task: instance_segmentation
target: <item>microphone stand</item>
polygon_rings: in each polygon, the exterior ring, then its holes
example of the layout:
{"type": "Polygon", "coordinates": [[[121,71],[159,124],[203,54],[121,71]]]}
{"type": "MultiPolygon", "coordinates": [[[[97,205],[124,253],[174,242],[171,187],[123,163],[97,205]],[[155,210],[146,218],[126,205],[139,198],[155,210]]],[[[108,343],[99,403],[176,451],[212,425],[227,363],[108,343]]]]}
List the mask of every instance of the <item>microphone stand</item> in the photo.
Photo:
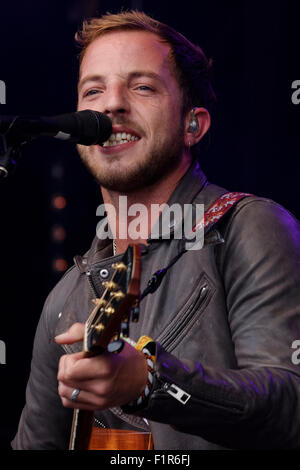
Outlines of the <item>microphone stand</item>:
{"type": "Polygon", "coordinates": [[[0,177],[1,179],[5,178],[14,172],[16,167],[17,162],[21,155],[20,144],[8,146],[6,137],[0,133],[0,177]]]}
{"type": "Polygon", "coordinates": [[[17,162],[21,155],[21,146],[27,142],[22,140],[18,135],[13,136],[14,125],[17,119],[17,116],[10,125],[8,130],[4,134],[0,134],[0,179],[4,179],[15,172],[17,162]],[[8,140],[8,136],[11,138],[8,140]]]}

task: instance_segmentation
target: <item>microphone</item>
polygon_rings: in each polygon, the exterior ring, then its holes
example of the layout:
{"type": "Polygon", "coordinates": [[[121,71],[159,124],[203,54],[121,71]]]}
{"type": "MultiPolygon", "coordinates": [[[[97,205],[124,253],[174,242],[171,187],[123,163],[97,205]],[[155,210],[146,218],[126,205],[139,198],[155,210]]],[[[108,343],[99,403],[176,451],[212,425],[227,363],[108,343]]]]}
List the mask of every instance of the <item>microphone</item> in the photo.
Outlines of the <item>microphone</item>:
{"type": "Polygon", "coordinates": [[[24,143],[41,136],[52,136],[59,139],[69,141],[88,146],[98,144],[103,144],[110,136],[112,132],[112,123],[108,116],[96,111],[87,110],[50,117],[16,116],[0,116],[0,134],[5,135],[8,146],[24,143]]]}

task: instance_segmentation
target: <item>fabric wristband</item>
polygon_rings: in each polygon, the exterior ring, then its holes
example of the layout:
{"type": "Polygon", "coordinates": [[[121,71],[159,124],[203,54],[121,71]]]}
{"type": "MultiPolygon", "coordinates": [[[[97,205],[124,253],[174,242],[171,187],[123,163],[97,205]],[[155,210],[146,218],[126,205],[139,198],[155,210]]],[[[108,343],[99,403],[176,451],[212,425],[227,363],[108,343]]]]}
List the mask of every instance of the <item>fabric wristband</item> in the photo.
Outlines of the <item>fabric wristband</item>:
{"type": "Polygon", "coordinates": [[[127,407],[129,411],[136,411],[144,407],[147,402],[152,388],[154,372],[155,365],[156,359],[156,344],[151,338],[146,336],[142,336],[138,341],[135,346],[136,349],[142,352],[145,356],[147,361],[147,365],[148,373],[147,382],[144,390],[139,397],[135,400],[128,403],[121,407],[125,410],[127,407]]]}

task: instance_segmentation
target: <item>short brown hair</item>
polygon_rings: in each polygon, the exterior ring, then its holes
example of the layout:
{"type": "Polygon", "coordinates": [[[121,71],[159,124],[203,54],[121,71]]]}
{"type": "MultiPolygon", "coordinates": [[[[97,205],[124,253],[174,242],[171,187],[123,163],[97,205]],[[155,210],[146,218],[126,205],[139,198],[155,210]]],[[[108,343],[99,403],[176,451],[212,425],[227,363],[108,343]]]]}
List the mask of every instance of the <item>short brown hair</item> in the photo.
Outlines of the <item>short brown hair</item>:
{"type": "Polygon", "coordinates": [[[175,76],[179,85],[183,92],[183,113],[185,113],[193,107],[203,106],[211,112],[212,107],[215,102],[215,95],[210,80],[211,64],[200,47],[192,43],[181,34],[171,27],[154,19],[142,12],[141,11],[123,11],[118,14],[112,14],[108,13],[99,18],[93,18],[83,22],[82,30],[76,33],[75,37],[77,42],[82,48],[79,58],[81,62],[87,48],[96,38],[109,32],[117,30],[139,30],[151,32],[159,36],[161,40],[169,44],[171,48],[170,59],[173,66],[175,76]]]}

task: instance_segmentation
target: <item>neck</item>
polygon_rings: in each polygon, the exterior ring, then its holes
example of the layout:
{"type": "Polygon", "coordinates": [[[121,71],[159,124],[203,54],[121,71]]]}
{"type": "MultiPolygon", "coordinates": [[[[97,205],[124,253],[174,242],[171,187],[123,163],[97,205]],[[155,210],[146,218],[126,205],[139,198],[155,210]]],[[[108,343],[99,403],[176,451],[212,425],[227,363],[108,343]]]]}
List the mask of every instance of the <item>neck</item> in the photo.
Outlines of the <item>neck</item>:
{"type": "Polygon", "coordinates": [[[120,253],[125,252],[129,244],[147,244],[147,240],[153,227],[157,221],[165,203],[167,202],[181,179],[188,169],[191,163],[191,158],[181,160],[181,164],[172,172],[154,184],[129,193],[121,193],[117,191],[108,190],[102,187],[102,194],[111,230],[114,236],[116,253],[120,253]]]}

